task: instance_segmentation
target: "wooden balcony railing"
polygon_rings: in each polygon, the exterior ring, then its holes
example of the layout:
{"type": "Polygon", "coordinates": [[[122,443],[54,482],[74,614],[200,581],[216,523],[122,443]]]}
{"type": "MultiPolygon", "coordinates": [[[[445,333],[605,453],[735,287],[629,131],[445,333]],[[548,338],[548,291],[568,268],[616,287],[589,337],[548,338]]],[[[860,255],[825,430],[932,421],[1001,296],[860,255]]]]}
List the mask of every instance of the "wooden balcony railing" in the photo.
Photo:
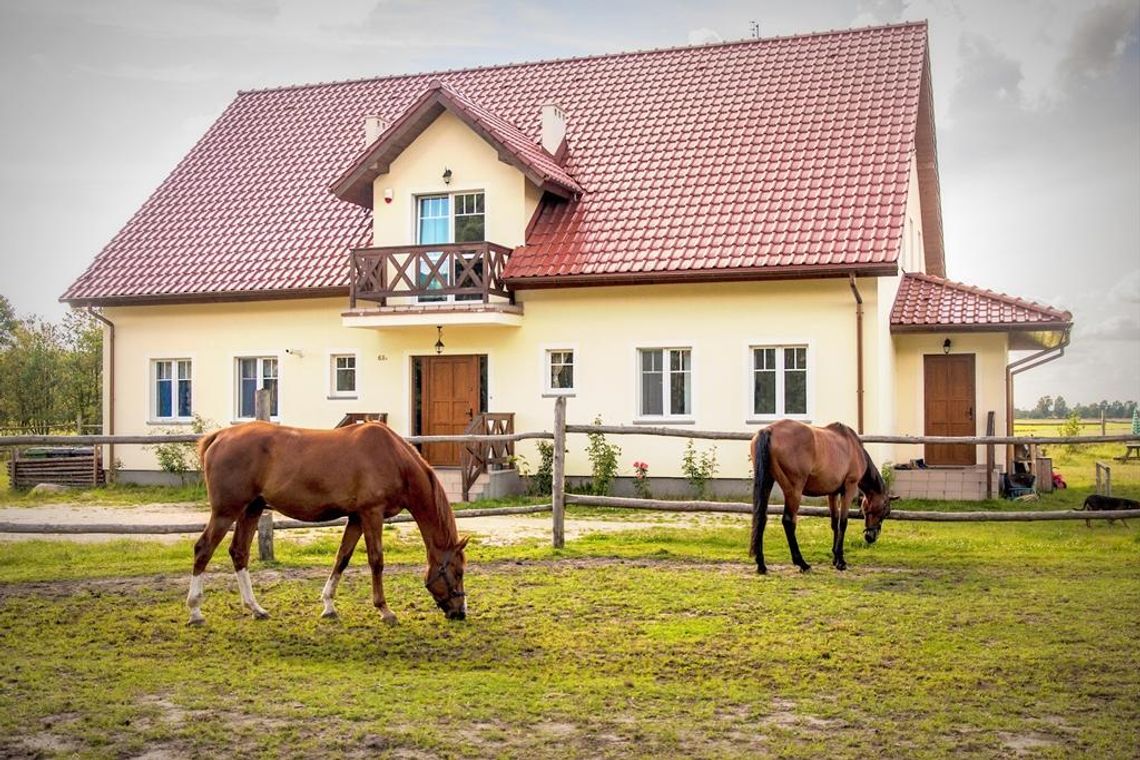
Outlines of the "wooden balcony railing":
{"type": "Polygon", "coordinates": [[[389,298],[417,297],[421,300],[447,300],[489,303],[493,295],[513,304],[515,297],[502,280],[502,273],[511,252],[509,248],[488,242],[386,247],[353,250],[351,254],[350,308],[356,309],[358,300],[376,302],[385,307],[389,298]]]}

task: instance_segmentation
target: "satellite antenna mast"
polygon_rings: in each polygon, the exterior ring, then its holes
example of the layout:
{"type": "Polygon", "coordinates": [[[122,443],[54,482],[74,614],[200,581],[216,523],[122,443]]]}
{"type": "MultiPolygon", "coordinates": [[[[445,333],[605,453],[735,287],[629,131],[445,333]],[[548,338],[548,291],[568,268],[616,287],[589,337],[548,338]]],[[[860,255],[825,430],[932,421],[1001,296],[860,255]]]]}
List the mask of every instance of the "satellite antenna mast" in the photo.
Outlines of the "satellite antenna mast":
{"type": "Polygon", "coordinates": [[[754,21],[750,21],[750,29],[751,37],[755,39],[760,39],[760,25],[758,21],[752,20],[754,21]]]}

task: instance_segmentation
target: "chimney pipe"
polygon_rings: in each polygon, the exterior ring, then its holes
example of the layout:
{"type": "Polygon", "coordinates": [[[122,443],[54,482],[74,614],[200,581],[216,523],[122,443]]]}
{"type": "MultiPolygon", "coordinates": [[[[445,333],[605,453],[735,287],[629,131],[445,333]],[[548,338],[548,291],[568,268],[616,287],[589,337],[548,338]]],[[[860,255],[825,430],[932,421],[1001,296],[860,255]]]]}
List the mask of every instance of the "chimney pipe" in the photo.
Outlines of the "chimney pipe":
{"type": "Polygon", "coordinates": [[[541,144],[551,155],[556,154],[565,139],[566,129],[566,122],[565,115],[561,107],[556,104],[548,103],[541,106],[541,144]]]}
{"type": "Polygon", "coordinates": [[[365,147],[370,146],[386,130],[388,125],[386,120],[377,115],[370,115],[365,117],[364,130],[364,143],[365,147]]]}

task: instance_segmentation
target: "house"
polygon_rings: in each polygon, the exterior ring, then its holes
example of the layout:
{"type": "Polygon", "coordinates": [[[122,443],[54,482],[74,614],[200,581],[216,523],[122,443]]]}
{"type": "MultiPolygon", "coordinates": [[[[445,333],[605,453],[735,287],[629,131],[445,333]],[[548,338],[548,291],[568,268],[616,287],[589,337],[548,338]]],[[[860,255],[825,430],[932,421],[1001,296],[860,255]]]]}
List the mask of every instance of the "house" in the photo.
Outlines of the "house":
{"type": "MultiPolygon", "coordinates": [[[[855,30],[242,92],[61,299],[76,307],[98,307],[108,325],[106,418],[115,434],[140,433],[187,424],[195,413],[222,425],[252,418],[255,389],[272,390],[272,418],[291,425],[329,428],[348,413],[382,413],[401,434],[460,433],[483,412],[511,415],[517,431],[552,429],[552,398],[567,395],[569,420],[750,431],[783,416],[824,424],[839,419],[868,434],[982,434],[990,411],[1000,431],[1011,424],[1012,376],[1028,365],[1010,362],[1010,350],[1034,349],[1031,365],[1063,352],[1073,322],[1069,313],[946,279],[927,24],[910,23],[855,30]]],[[[683,439],[623,438],[624,460],[646,460],[654,477],[679,475],[683,439]]],[[[121,476],[141,480],[157,469],[151,452],[120,446],[121,476]]],[[[978,463],[974,446],[928,447],[928,463],[971,467],[978,463]]],[[[748,477],[744,445],[720,448],[720,476],[748,477]]],[[[458,445],[425,445],[427,458],[440,469],[459,465],[458,445]]],[[[879,445],[872,454],[896,461],[924,455],[921,448],[879,445]]],[[[568,474],[588,474],[583,442],[568,453],[568,474]]],[[[534,447],[519,447],[534,467],[534,447]]]]}

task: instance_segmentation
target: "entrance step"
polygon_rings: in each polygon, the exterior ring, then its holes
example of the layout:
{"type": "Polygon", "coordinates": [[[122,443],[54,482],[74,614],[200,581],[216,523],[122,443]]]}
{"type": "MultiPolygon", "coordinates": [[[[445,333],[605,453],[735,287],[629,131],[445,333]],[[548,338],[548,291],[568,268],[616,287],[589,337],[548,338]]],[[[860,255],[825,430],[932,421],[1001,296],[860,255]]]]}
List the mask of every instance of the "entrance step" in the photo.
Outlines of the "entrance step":
{"type": "MultiPolygon", "coordinates": [[[[449,502],[454,503],[463,501],[462,484],[462,471],[457,468],[435,468],[435,472],[444,488],[449,502]]],[[[489,481],[487,473],[482,473],[471,487],[470,492],[470,501],[476,501],[482,497],[489,481]]]]}

